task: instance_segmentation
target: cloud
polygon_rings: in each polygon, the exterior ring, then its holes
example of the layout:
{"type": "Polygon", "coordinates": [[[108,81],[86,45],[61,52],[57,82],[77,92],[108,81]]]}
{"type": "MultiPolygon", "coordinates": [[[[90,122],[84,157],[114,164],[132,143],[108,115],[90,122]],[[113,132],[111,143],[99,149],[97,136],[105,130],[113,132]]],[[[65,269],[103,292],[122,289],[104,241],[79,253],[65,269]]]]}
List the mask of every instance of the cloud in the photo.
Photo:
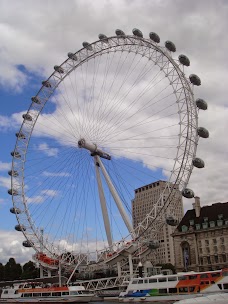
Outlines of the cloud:
{"type": "Polygon", "coordinates": [[[58,154],[58,149],[56,148],[50,148],[47,143],[42,143],[38,145],[38,150],[43,152],[45,154],[50,157],[52,156],[56,157],[58,154]]]}
{"type": "Polygon", "coordinates": [[[0,176],[0,187],[5,187],[3,188],[10,189],[11,187],[11,178],[9,177],[0,176]]]}
{"type": "Polygon", "coordinates": [[[0,262],[4,264],[9,261],[7,260],[11,257],[15,258],[16,262],[21,263],[25,263],[31,260],[31,255],[35,252],[30,248],[26,248],[22,246],[22,243],[25,239],[22,233],[15,231],[0,230],[0,249],[1,257],[0,262]]]}
{"type": "Polygon", "coordinates": [[[70,176],[70,174],[66,172],[58,172],[60,173],[52,172],[45,171],[42,173],[44,176],[51,177],[66,177],[70,176]]]}
{"type": "Polygon", "coordinates": [[[47,189],[43,190],[42,190],[41,194],[42,192],[42,194],[50,197],[54,197],[58,195],[59,192],[55,190],[47,189]]]}
{"type": "Polygon", "coordinates": [[[11,163],[5,163],[0,161],[0,171],[5,171],[10,169],[11,167],[11,163]]]}

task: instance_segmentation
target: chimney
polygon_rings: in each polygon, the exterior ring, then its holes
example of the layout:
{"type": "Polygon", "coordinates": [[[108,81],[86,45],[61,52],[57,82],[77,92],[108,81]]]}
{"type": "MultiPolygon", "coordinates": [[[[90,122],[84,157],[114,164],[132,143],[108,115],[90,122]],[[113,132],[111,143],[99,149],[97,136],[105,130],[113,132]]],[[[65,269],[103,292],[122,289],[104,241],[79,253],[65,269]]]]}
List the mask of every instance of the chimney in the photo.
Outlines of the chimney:
{"type": "Polygon", "coordinates": [[[191,205],[193,205],[193,209],[195,209],[195,213],[196,217],[200,217],[200,208],[201,210],[200,202],[200,198],[196,196],[195,197],[195,202],[191,205]]]}

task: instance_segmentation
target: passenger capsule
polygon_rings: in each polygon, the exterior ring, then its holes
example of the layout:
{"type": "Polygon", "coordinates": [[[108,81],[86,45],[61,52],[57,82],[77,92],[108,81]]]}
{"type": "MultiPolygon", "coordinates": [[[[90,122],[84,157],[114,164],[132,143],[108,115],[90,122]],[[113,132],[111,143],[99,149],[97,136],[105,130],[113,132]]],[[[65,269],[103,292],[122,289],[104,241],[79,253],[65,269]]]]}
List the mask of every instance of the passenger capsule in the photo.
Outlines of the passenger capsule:
{"type": "Polygon", "coordinates": [[[103,34],[99,34],[98,36],[99,40],[102,40],[104,42],[108,42],[108,40],[107,36],[103,34]]]}
{"type": "Polygon", "coordinates": [[[178,58],[180,62],[180,63],[185,66],[190,66],[190,62],[189,58],[185,55],[181,54],[181,56],[180,54],[178,58]]]}
{"type": "Polygon", "coordinates": [[[86,42],[83,42],[82,44],[84,48],[85,48],[90,51],[94,50],[93,49],[90,43],[86,42]]]}
{"type": "Polygon", "coordinates": [[[31,99],[32,101],[38,104],[41,104],[41,102],[37,96],[33,96],[31,99]]]}
{"type": "Polygon", "coordinates": [[[70,52],[69,51],[68,56],[69,58],[75,61],[77,61],[77,56],[74,54],[70,52]]]}
{"type": "Polygon", "coordinates": [[[18,208],[12,207],[11,209],[10,207],[10,212],[13,214],[20,214],[21,212],[22,211],[18,208]]]}
{"type": "Polygon", "coordinates": [[[30,114],[26,113],[27,114],[23,114],[22,116],[24,120],[32,121],[32,116],[30,114]]]}
{"type": "Polygon", "coordinates": [[[171,216],[168,216],[166,219],[166,223],[171,226],[177,226],[178,224],[178,220],[171,216]]]}
{"type": "Polygon", "coordinates": [[[155,42],[158,43],[160,43],[160,37],[158,36],[159,35],[153,32],[150,32],[149,35],[150,39],[155,42]]]}
{"type": "Polygon", "coordinates": [[[33,246],[32,245],[33,243],[27,240],[26,240],[24,241],[23,241],[22,245],[25,247],[29,248],[33,246]]]}
{"type": "Polygon", "coordinates": [[[9,170],[11,171],[8,171],[8,175],[15,177],[17,177],[19,175],[17,171],[13,170],[9,170]]]}
{"type": "Polygon", "coordinates": [[[12,151],[11,153],[11,157],[12,156],[16,158],[21,158],[21,157],[20,153],[16,151],[12,151]]]}
{"type": "Polygon", "coordinates": [[[64,73],[64,69],[60,66],[55,65],[54,68],[55,71],[61,74],[63,74],[64,73]]]}
{"type": "Polygon", "coordinates": [[[21,132],[17,132],[19,133],[16,133],[16,137],[19,139],[26,139],[25,135],[21,132]]]}
{"type": "Polygon", "coordinates": [[[176,51],[176,47],[174,43],[170,41],[166,41],[165,44],[165,46],[169,51],[174,52],[176,51]]]}
{"type": "Polygon", "coordinates": [[[11,196],[16,195],[14,196],[18,195],[18,191],[15,189],[9,189],[8,192],[8,194],[13,195],[11,196]]]}
{"type": "Polygon", "coordinates": [[[143,38],[143,34],[142,33],[139,29],[135,28],[132,30],[132,32],[133,34],[138,37],[143,38]]]}
{"type": "Polygon", "coordinates": [[[117,36],[125,36],[125,34],[122,30],[118,29],[117,28],[115,32],[117,36]]]}
{"type": "Polygon", "coordinates": [[[189,77],[190,81],[193,85],[200,86],[201,85],[201,81],[199,77],[197,75],[193,74],[192,73],[189,77]]]}
{"type": "Polygon", "coordinates": [[[207,110],[208,106],[206,101],[202,99],[201,100],[200,98],[196,100],[196,104],[199,109],[203,110],[207,110]]]}
{"type": "Polygon", "coordinates": [[[190,188],[186,188],[182,191],[182,195],[186,198],[193,198],[194,197],[194,193],[193,190],[189,189],[190,188]]]}
{"type": "Polygon", "coordinates": [[[151,249],[157,249],[160,245],[158,240],[151,240],[153,241],[149,241],[147,246],[151,249]]]}
{"type": "Polygon", "coordinates": [[[42,84],[44,87],[50,88],[51,86],[50,82],[46,80],[47,81],[43,81],[42,84]]]}
{"type": "Polygon", "coordinates": [[[194,158],[192,162],[195,167],[200,168],[204,168],[205,166],[205,164],[203,160],[199,158],[194,158]]]}
{"type": "Polygon", "coordinates": [[[15,228],[16,231],[26,231],[26,229],[24,225],[16,225],[15,228]]]}
{"type": "Polygon", "coordinates": [[[197,130],[198,135],[203,138],[208,138],[209,136],[209,132],[206,128],[202,127],[199,127],[197,130]]]}

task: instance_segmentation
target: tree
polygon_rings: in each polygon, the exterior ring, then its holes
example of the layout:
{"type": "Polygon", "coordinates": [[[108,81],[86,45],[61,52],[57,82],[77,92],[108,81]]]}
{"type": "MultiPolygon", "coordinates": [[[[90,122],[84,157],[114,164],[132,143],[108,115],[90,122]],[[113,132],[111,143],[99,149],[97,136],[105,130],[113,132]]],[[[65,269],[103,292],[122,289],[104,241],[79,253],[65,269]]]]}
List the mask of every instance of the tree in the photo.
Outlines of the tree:
{"type": "Polygon", "coordinates": [[[4,268],[5,268],[3,264],[1,262],[0,265],[0,281],[4,281],[5,279],[4,272],[4,268]]]}
{"type": "Polygon", "coordinates": [[[14,258],[10,258],[8,262],[6,264],[4,268],[5,276],[5,280],[15,280],[20,278],[22,273],[22,268],[20,264],[17,264],[14,258]]]}
{"type": "Polygon", "coordinates": [[[20,276],[24,279],[30,279],[39,277],[39,270],[36,266],[32,261],[30,261],[26,263],[23,265],[23,269],[22,276],[20,276]]]}

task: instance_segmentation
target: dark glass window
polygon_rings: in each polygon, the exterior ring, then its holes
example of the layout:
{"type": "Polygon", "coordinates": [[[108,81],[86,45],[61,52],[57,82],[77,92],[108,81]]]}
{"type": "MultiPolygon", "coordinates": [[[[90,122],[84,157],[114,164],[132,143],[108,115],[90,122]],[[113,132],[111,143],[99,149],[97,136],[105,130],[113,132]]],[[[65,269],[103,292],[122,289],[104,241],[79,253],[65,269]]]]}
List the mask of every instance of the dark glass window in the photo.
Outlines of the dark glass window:
{"type": "Polygon", "coordinates": [[[62,295],[69,295],[69,292],[62,292],[62,295]]]}
{"type": "Polygon", "coordinates": [[[157,283],[157,279],[149,279],[149,283],[157,283]]]}
{"type": "Polygon", "coordinates": [[[179,289],[179,293],[188,292],[188,287],[180,287],[179,289]]]}
{"type": "Polygon", "coordinates": [[[220,277],[220,273],[212,273],[211,276],[214,277],[220,277]]]}
{"type": "Polygon", "coordinates": [[[52,296],[54,297],[58,297],[61,296],[61,292],[52,292],[52,296]]]}
{"type": "Polygon", "coordinates": [[[222,289],[222,285],[221,284],[217,284],[217,286],[218,286],[221,291],[222,289]]]}
{"type": "Polygon", "coordinates": [[[202,274],[201,273],[200,278],[208,278],[208,274],[204,273],[205,274],[202,274]]]}
{"type": "Polygon", "coordinates": [[[228,289],[228,283],[224,283],[223,285],[223,289],[228,289]]]}
{"type": "Polygon", "coordinates": [[[166,277],[163,278],[162,276],[162,278],[158,278],[158,281],[161,282],[166,282],[166,277]]]}
{"type": "Polygon", "coordinates": [[[194,292],[195,288],[195,286],[190,286],[189,288],[189,292],[194,292]]]}
{"type": "Polygon", "coordinates": [[[167,289],[162,288],[164,289],[159,289],[159,294],[166,294],[167,293],[167,289]]]}
{"type": "Polygon", "coordinates": [[[41,297],[41,293],[33,293],[33,297],[41,297]]]}
{"type": "Polygon", "coordinates": [[[138,284],[143,284],[143,280],[138,280],[138,284]]]}
{"type": "Polygon", "coordinates": [[[190,275],[189,278],[191,280],[197,279],[197,275],[190,275]]]}
{"type": "Polygon", "coordinates": [[[183,276],[179,277],[178,276],[178,280],[182,281],[187,279],[187,277],[183,276]]]}
{"type": "Polygon", "coordinates": [[[169,293],[177,293],[177,288],[169,288],[169,293]]]}
{"type": "Polygon", "coordinates": [[[228,271],[223,271],[223,276],[228,276],[228,271]]]}
{"type": "Polygon", "coordinates": [[[42,297],[47,297],[51,296],[51,293],[42,293],[42,297]]]}
{"type": "Polygon", "coordinates": [[[138,284],[138,280],[133,280],[132,284],[138,284]]]}
{"type": "Polygon", "coordinates": [[[32,293],[24,293],[24,297],[32,297],[32,293]]]}
{"type": "Polygon", "coordinates": [[[177,281],[177,277],[168,277],[168,281],[177,281]]]}

